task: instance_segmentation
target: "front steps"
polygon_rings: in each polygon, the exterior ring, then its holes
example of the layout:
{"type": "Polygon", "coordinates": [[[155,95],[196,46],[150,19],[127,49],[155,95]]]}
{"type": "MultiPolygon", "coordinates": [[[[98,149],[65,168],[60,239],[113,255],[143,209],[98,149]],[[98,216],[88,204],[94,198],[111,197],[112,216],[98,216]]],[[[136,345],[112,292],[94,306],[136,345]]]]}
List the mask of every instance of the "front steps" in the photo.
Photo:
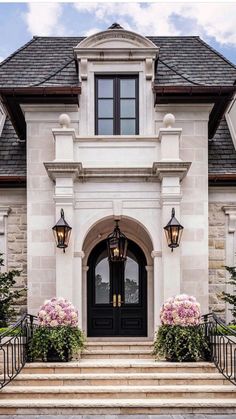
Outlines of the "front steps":
{"type": "Polygon", "coordinates": [[[194,363],[172,363],[154,360],[151,354],[152,348],[152,342],[101,342],[93,341],[88,343],[87,348],[81,360],[68,363],[32,363],[27,365],[11,384],[7,385],[0,393],[0,414],[11,415],[57,415],[61,414],[72,415],[92,414],[96,415],[115,414],[128,414],[132,415],[143,414],[177,414],[200,413],[219,414],[236,413],[236,387],[231,384],[218,372],[213,364],[204,362],[194,363]]]}

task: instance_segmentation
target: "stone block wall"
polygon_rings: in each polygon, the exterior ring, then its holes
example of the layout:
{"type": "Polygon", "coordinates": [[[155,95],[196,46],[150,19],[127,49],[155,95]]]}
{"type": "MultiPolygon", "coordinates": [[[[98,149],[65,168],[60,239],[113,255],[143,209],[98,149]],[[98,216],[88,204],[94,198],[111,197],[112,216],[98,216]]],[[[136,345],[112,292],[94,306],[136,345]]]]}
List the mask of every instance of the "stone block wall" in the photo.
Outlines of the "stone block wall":
{"type": "MultiPolygon", "coordinates": [[[[4,222],[5,228],[2,237],[5,236],[1,243],[1,247],[0,251],[3,253],[5,268],[3,269],[11,270],[15,269],[21,271],[21,276],[14,278],[16,279],[16,283],[15,287],[19,290],[27,287],[27,214],[26,193],[25,189],[10,189],[0,189],[0,207],[2,206],[8,208],[8,216],[6,216],[4,222]]],[[[22,293],[22,297],[16,301],[16,310],[19,315],[21,315],[27,311],[27,290],[22,293]]]]}
{"type": "Polygon", "coordinates": [[[227,221],[225,213],[223,209],[223,203],[209,203],[209,308],[220,315],[221,317],[225,317],[225,302],[220,298],[220,294],[226,289],[226,271],[224,267],[226,263],[226,221],[227,221]]]}

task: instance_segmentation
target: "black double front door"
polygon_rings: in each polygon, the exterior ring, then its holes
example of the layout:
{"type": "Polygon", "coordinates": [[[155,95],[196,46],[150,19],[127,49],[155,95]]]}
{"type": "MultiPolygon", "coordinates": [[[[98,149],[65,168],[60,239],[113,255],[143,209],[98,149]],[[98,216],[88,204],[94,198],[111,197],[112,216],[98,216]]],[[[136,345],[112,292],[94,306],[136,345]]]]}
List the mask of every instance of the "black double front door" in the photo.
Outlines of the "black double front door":
{"type": "Polygon", "coordinates": [[[97,245],[91,253],[88,263],[89,267],[87,281],[88,315],[88,336],[94,337],[117,336],[147,336],[147,293],[146,258],[139,246],[130,240],[128,242],[127,260],[124,262],[109,262],[107,256],[106,240],[104,240],[97,245]]]}

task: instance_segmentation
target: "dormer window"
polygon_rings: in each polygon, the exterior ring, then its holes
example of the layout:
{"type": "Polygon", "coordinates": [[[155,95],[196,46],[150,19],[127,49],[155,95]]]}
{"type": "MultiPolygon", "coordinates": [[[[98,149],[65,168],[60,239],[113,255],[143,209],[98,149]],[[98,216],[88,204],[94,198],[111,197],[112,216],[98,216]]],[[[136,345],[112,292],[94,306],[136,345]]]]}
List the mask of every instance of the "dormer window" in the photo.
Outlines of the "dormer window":
{"type": "Polygon", "coordinates": [[[138,96],[138,76],[132,75],[100,76],[95,76],[95,135],[137,135],[139,132],[138,113],[139,115],[138,96]]]}

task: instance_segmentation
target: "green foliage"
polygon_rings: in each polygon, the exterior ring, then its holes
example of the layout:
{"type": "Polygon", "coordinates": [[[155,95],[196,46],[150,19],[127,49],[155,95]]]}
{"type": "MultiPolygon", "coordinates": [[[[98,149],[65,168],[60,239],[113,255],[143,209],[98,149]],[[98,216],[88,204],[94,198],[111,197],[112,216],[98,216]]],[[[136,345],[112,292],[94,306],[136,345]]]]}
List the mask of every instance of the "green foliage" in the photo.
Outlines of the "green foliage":
{"type": "Polygon", "coordinates": [[[229,272],[230,276],[230,280],[225,283],[230,284],[234,286],[233,292],[232,294],[230,293],[222,292],[221,298],[226,302],[232,305],[232,307],[230,310],[232,313],[233,319],[234,317],[233,323],[236,324],[236,267],[231,267],[225,266],[226,270],[229,272]]]}
{"type": "Polygon", "coordinates": [[[8,324],[16,314],[13,304],[21,297],[22,293],[26,289],[20,290],[21,291],[12,289],[16,283],[15,277],[20,277],[20,270],[13,270],[6,272],[1,272],[1,267],[4,266],[2,255],[0,252],[0,327],[6,327],[8,324]]]}
{"type": "Polygon", "coordinates": [[[61,359],[61,360],[65,360],[65,348],[70,353],[81,351],[85,345],[85,338],[83,332],[79,328],[75,327],[67,326],[47,327],[39,326],[34,332],[33,337],[31,340],[29,347],[29,354],[32,359],[41,359],[46,362],[48,353],[51,350],[55,350],[61,359]]]}
{"type": "MultiPolygon", "coordinates": [[[[230,331],[229,333],[224,327],[218,326],[217,329],[217,334],[220,335],[230,335],[230,331]]],[[[227,325],[227,329],[231,329],[235,334],[236,332],[236,324],[232,325],[227,325]]]]}
{"type": "Polygon", "coordinates": [[[16,336],[20,334],[21,334],[21,330],[20,328],[16,328],[12,330],[11,329],[6,327],[2,327],[1,329],[0,327],[0,334],[4,333],[8,330],[9,330],[9,334],[6,335],[8,336],[16,336]]]}
{"type": "Polygon", "coordinates": [[[153,354],[158,357],[163,357],[170,361],[184,362],[191,361],[196,361],[201,358],[205,358],[206,354],[209,350],[207,342],[206,342],[202,328],[198,326],[191,326],[187,327],[179,326],[162,325],[158,329],[154,343],[154,347],[153,354]]]}

